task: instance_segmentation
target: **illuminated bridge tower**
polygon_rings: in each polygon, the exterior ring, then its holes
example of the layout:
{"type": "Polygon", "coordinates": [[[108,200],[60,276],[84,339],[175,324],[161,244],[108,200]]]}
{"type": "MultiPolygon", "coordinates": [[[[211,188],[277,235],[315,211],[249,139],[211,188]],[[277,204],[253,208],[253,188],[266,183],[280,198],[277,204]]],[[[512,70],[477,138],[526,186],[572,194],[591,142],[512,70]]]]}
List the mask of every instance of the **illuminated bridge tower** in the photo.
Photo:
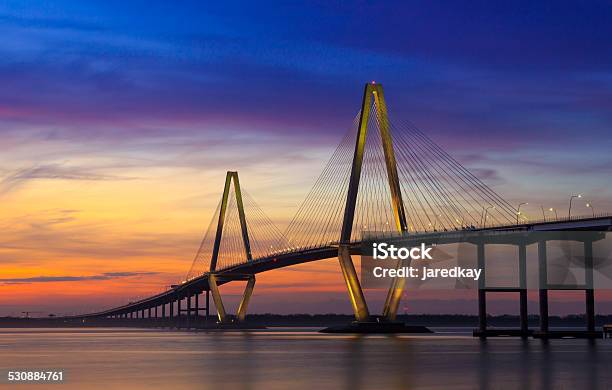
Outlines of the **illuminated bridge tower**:
{"type": "MultiPolygon", "coordinates": [[[[373,97],[379,124],[379,129],[385,161],[387,176],[396,228],[398,233],[406,234],[408,230],[407,219],[402,198],[393,143],[389,127],[389,120],[382,85],[373,82],[366,84],[363,97],[353,158],[338,252],[338,256],[344,279],[346,283],[353,310],[357,321],[368,321],[370,316],[367,304],[350,254],[351,240],[353,225],[365,150],[370,112],[373,97]]],[[[383,316],[388,320],[395,320],[405,283],[405,278],[395,278],[391,284],[383,310],[383,316]]]]}
{"type": "MultiPolygon", "coordinates": [[[[247,224],[244,209],[243,199],[237,172],[228,171],[226,177],[224,189],[219,212],[219,215],[210,264],[210,272],[208,276],[209,291],[211,292],[217,312],[219,323],[225,323],[229,320],[226,312],[218,286],[220,281],[215,273],[217,269],[217,265],[226,216],[232,184],[232,182],[238,215],[244,253],[247,263],[253,260],[247,224]]],[[[255,277],[252,273],[248,275],[224,275],[224,281],[247,279],[247,284],[245,290],[239,305],[236,317],[238,321],[244,321],[246,316],[248,306],[255,284],[255,277]]]]}

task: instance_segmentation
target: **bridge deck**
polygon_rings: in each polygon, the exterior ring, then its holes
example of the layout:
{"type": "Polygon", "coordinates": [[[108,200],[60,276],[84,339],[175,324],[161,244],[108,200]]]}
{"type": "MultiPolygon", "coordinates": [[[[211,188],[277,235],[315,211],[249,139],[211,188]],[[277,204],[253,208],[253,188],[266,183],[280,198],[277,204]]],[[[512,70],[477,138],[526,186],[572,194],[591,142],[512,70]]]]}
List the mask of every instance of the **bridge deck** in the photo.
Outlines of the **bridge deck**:
{"type": "MultiPolygon", "coordinates": [[[[459,241],[475,240],[485,234],[489,240],[493,235],[507,236],[508,232],[518,233],[532,231],[609,231],[612,227],[612,215],[606,215],[587,218],[571,218],[554,221],[540,221],[532,223],[491,227],[482,229],[471,229],[437,232],[427,232],[411,234],[408,239],[415,242],[435,242],[441,244],[455,243],[459,241]]],[[[276,269],[304,263],[337,257],[338,251],[338,244],[311,248],[300,248],[290,251],[282,252],[216,271],[219,284],[237,280],[246,280],[248,276],[276,269]]],[[[209,290],[208,272],[159,294],[122,306],[99,312],[75,316],[63,317],[68,319],[100,317],[147,309],[209,290]]],[[[352,242],[351,247],[351,254],[359,255],[361,242],[352,242]]],[[[509,243],[507,238],[498,243],[509,243]]]]}

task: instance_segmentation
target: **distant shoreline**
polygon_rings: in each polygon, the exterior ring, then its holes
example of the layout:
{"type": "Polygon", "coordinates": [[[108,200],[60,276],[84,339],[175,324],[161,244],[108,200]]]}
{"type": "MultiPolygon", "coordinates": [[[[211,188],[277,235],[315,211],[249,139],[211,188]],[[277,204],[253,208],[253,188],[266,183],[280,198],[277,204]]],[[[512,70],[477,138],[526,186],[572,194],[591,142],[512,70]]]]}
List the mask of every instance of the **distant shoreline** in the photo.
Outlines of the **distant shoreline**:
{"type": "MultiPolygon", "coordinates": [[[[304,327],[321,327],[346,324],[352,322],[354,317],[350,315],[334,314],[295,314],[291,315],[269,314],[252,314],[247,316],[248,325],[267,326],[304,327]]],[[[31,328],[54,327],[105,327],[117,325],[117,320],[109,319],[102,319],[88,320],[84,322],[68,321],[60,317],[34,318],[0,317],[0,328],[31,328]]],[[[398,315],[398,320],[413,325],[436,326],[442,327],[447,326],[451,327],[456,326],[477,327],[479,318],[475,315],[463,315],[441,314],[436,315],[424,314],[418,315],[398,315]]],[[[549,320],[551,326],[583,326],[586,322],[584,315],[569,315],[567,316],[551,316],[549,320]]],[[[498,316],[488,316],[487,321],[490,326],[498,326],[511,327],[519,325],[519,317],[515,315],[500,315],[498,316]]],[[[160,319],[127,319],[121,320],[122,324],[128,326],[151,326],[160,319]]],[[[612,315],[596,315],[596,325],[612,324],[612,315]]],[[[529,326],[538,326],[539,315],[529,315],[529,326]]],[[[215,322],[216,318],[212,316],[208,319],[211,324],[215,322]]],[[[204,321],[204,317],[200,317],[198,321],[204,321]]],[[[184,316],[183,321],[188,320],[184,316]]]]}

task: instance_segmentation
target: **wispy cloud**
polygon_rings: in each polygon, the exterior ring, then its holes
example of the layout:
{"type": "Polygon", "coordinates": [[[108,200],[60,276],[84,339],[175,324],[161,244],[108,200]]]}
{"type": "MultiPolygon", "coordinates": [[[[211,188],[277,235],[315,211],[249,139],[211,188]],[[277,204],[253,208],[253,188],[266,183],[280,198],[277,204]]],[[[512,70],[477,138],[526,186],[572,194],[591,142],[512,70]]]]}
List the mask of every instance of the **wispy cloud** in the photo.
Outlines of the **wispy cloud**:
{"type": "Polygon", "coordinates": [[[12,278],[0,279],[0,284],[25,284],[38,283],[61,282],[72,282],[109,280],[113,279],[135,277],[155,275],[159,272],[107,272],[102,274],[83,276],[40,276],[24,278],[12,278]]]}
{"type": "Polygon", "coordinates": [[[0,195],[3,195],[16,189],[24,183],[33,180],[60,180],[83,181],[97,181],[120,180],[131,180],[135,178],[131,177],[126,177],[104,174],[82,167],[67,166],[59,164],[48,164],[46,165],[40,165],[32,167],[20,169],[10,174],[0,181],[0,195]]]}

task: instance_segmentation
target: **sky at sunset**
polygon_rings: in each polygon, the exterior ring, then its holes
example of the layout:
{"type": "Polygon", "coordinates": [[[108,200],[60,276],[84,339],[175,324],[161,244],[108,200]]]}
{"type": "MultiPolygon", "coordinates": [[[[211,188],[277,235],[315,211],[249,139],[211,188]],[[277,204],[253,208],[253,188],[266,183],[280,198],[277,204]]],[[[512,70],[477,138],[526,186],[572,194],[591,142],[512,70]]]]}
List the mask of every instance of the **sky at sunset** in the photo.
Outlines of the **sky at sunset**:
{"type": "MultiPolygon", "coordinates": [[[[18,315],[24,310],[52,313],[82,313],[117,305],[157,292],[184,278],[221,195],[226,170],[239,170],[241,184],[281,230],[286,226],[357,113],[365,82],[373,80],[383,83],[391,117],[414,123],[512,204],[530,202],[522,209],[532,218],[541,218],[541,206],[566,214],[570,193],[582,193],[598,212],[612,211],[612,48],[612,8],[608,2],[470,2],[354,2],[301,2],[4,1],[0,5],[0,315],[18,315]]],[[[251,305],[254,312],[297,313],[351,312],[336,259],[260,274],[251,305]]],[[[404,302],[407,312],[475,312],[474,293],[418,292],[412,301],[404,302]]],[[[577,297],[567,297],[568,306],[551,306],[551,312],[574,312],[582,310],[577,297]]],[[[234,306],[243,285],[236,283],[221,289],[234,306]]],[[[491,311],[514,311],[514,303],[501,301],[491,311]]],[[[591,214],[583,200],[574,204],[576,214],[591,214]]],[[[379,309],[383,294],[372,295],[373,306],[379,309]]],[[[597,308],[612,311],[612,298],[597,308]]]]}

